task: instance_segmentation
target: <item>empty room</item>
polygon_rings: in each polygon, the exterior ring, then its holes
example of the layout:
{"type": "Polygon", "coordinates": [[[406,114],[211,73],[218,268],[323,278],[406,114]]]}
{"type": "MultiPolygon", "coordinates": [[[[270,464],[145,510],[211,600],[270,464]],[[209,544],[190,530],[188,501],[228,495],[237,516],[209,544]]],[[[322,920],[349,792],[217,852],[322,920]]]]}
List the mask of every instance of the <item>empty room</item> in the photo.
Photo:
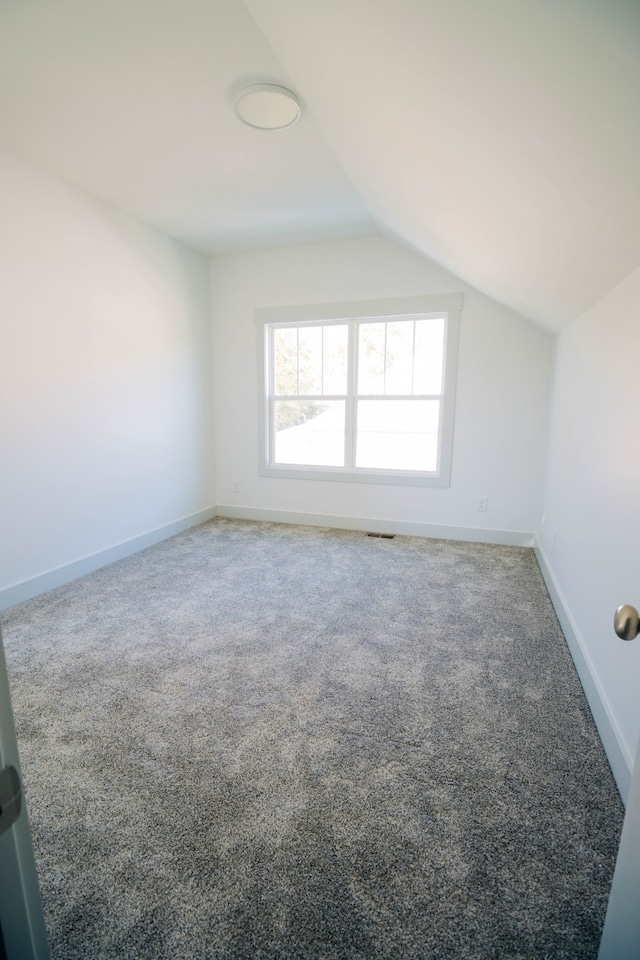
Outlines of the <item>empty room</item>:
{"type": "Polygon", "coordinates": [[[640,955],[640,577],[639,416],[640,408],[640,3],[629,0],[2,0],[0,24],[0,960],[419,960],[636,960],[640,955]]]}

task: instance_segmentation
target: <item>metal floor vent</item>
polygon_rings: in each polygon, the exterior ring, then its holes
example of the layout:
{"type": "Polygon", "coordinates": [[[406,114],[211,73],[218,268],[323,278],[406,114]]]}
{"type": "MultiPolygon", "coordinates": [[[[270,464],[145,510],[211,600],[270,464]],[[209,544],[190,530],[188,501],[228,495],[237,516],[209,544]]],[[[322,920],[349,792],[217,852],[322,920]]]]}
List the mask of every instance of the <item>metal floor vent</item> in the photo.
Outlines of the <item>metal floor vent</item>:
{"type": "Polygon", "coordinates": [[[391,534],[371,532],[369,532],[365,535],[370,538],[386,539],[391,540],[395,538],[395,535],[391,534]]]}

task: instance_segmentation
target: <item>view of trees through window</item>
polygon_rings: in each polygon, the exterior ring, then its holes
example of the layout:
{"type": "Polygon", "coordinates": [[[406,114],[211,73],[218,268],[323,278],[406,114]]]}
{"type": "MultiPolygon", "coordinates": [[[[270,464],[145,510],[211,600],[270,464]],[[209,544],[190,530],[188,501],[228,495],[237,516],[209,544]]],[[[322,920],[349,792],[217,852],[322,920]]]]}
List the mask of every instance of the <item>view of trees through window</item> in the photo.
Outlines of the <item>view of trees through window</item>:
{"type": "Polygon", "coordinates": [[[273,463],[344,468],[429,472],[437,469],[440,410],[443,381],[445,316],[420,316],[272,326],[270,413],[273,463]]]}

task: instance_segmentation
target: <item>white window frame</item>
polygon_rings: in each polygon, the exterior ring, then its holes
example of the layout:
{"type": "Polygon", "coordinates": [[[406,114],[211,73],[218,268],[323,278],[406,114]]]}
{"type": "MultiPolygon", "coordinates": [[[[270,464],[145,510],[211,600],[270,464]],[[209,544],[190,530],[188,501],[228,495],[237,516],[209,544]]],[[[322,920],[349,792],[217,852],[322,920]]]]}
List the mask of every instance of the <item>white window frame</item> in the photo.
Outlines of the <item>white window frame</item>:
{"type": "MultiPolygon", "coordinates": [[[[450,487],[451,475],[460,312],[463,305],[463,294],[449,294],[341,303],[319,304],[258,309],[255,313],[258,349],[259,416],[259,474],[264,477],[410,485],[415,486],[450,487]],[[438,434],[438,461],[435,471],[416,471],[328,466],[284,465],[271,463],[271,439],[270,406],[272,382],[270,339],[274,325],[309,326],[327,322],[406,319],[426,315],[445,317],[443,386],[440,401],[440,418],[438,434]]],[[[349,391],[352,391],[353,371],[349,372],[349,391]]],[[[355,350],[352,344],[352,361],[356,363],[355,350]]]]}

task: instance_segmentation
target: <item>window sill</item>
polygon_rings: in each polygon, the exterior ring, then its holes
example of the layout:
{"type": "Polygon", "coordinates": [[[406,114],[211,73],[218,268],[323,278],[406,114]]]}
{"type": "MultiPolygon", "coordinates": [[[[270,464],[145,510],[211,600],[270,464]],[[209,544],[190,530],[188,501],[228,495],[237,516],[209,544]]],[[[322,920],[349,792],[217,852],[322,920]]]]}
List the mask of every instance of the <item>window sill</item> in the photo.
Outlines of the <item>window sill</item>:
{"type": "Polygon", "coordinates": [[[299,466],[288,465],[268,466],[260,465],[259,475],[267,478],[305,480],[315,480],[335,482],[370,483],[388,485],[397,485],[427,487],[446,488],[450,486],[450,477],[439,474],[416,473],[401,471],[367,470],[363,469],[353,470],[329,467],[299,466]]]}

